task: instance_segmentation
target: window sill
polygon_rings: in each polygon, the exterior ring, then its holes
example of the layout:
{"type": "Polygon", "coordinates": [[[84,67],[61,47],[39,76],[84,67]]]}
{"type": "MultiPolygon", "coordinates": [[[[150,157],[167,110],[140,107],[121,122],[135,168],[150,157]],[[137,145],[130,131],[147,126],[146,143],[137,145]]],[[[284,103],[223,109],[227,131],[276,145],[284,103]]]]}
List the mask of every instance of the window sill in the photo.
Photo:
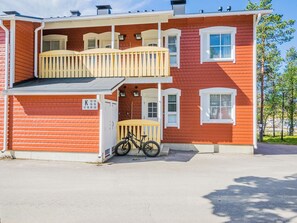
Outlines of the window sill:
{"type": "Polygon", "coordinates": [[[227,58],[225,59],[207,59],[202,61],[202,63],[207,62],[231,62],[235,63],[235,59],[233,58],[227,58]]]}
{"type": "Polygon", "coordinates": [[[201,125],[202,123],[202,125],[205,124],[230,124],[234,125],[236,123],[232,120],[211,120],[207,121],[202,121],[201,125]]]}
{"type": "Polygon", "coordinates": [[[166,124],[166,128],[178,128],[178,125],[176,124],[166,124]]]}

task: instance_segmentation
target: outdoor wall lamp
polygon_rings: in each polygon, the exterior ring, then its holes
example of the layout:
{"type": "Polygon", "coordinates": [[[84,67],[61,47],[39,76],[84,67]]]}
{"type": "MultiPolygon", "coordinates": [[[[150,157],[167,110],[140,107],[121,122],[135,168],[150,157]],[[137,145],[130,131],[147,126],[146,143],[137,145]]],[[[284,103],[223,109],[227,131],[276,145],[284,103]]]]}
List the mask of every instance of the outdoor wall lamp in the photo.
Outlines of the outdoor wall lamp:
{"type": "Polygon", "coordinates": [[[126,92],[124,91],[120,91],[119,96],[122,97],[126,97],[126,92]]]}
{"type": "Polygon", "coordinates": [[[124,34],[122,34],[118,36],[119,40],[120,41],[124,41],[126,39],[126,35],[124,34]]]}
{"type": "Polygon", "coordinates": [[[137,90],[138,88],[138,86],[135,86],[135,91],[133,91],[133,96],[135,97],[139,97],[140,95],[139,91],[137,90]]]}
{"type": "Polygon", "coordinates": [[[141,33],[138,33],[134,34],[136,40],[141,40],[142,38],[141,33]]]}
{"type": "Polygon", "coordinates": [[[133,91],[133,96],[135,97],[139,97],[140,96],[139,91],[133,91]]]}

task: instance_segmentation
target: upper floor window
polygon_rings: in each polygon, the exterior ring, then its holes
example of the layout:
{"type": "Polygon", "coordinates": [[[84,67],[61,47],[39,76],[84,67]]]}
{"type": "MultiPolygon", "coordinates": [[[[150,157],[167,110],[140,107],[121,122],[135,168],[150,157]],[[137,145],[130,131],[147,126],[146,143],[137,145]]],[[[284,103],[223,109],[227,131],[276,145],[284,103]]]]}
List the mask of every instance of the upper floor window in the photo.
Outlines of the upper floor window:
{"type": "MultiPolygon", "coordinates": [[[[169,49],[170,59],[170,63],[171,67],[180,67],[180,44],[181,30],[175,29],[168,29],[170,30],[162,31],[161,36],[162,37],[161,44],[161,48],[164,44],[165,47],[169,49]]],[[[141,33],[142,37],[142,45],[145,46],[158,46],[158,30],[146,30],[141,33]]]]}
{"type": "Polygon", "coordinates": [[[208,28],[200,29],[200,51],[201,63],[206,62],[232,61],[235,63],[235,40],[236,28],[232,27],[212,27],[208,28]]]}
{"type": "Polygon", "coordinates": [[[65,35],[47,35],[43,36],[43,52],[54,50],[66,50],[67,40],[67,36],[65,35]]]}
{"type": "MultiPolygon", "coordinates": [[[[112,34],[111,32],[105,32],[100,34],[94,33],[88,33],[83,35],[84,45],[84,50],[94,49],[99,48],[111,48],[112,34]]],[[[118,36],[121,34],[116,32],[115,31],[114,41],[114,45],[117,50],[119,47],[119,43],[118,36]]]]}
{"type": "Polygon", "coordinates": [[[203,89],[199,91],[200,96],[201,110],[201,124],[206,123],[230,123],[235,124],[235,98],[237,94],[236,89],[222,88],[209,88],[207,89],[203,89]]]}

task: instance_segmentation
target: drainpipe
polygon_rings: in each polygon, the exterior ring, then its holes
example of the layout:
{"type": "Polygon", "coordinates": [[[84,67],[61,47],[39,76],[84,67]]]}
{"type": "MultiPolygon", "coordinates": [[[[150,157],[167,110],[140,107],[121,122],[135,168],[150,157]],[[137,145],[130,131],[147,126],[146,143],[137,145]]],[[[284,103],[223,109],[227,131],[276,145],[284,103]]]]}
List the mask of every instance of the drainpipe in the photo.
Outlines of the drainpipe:
{"type": "Polygon", "coordinates": [[[260,12],[257,17],[255,15],[254,18],[253,37],[253,117],[254,121],[253,126],[253,140],[254,148],[257,149],[257,25],[258,25],[260,21],[262,16],[260,12]]]}
{"type": "Polygon", "coordinates": [[[37,67],[38,61],[38,32],[44,28],[45,24],[46,23],[42,22],[41,26],[35,29],[35,40],[34,44],[35,42],[34,51],[34,77],[37,78],[38,78],[38,70],[37,72],[38,66],[37,67]]]}
{"type": "MultiPolygon", "coordinates": [[[[7,91],[8,89],[8,62],[9,64],[8,58],[9,40],[9,31],[4,25],[2,20],[0,20],[0,26],[5,32],[5,78],[4,91],[7,91]]],[[[7,150],[7,143],[8,139],[7,135],[8,125],[8,96],[6,93],[4,96],[4,117],[3,140],[3,150],[0,151],[3,153],[7,150]]]]}
{"type": "Polygon", "coordinates": [[[103,119],[104,101],[105,103],[104,95],[97,95],[97,102],[98,102],[100,106],[99,119],[99,152],[98,157],[101,162],[103,162],[104,158],[103,155],[104,155],[102,150],[103,150],[104,143],[103,128],[104,125],[103,124],[104,120],[103,119]]]}

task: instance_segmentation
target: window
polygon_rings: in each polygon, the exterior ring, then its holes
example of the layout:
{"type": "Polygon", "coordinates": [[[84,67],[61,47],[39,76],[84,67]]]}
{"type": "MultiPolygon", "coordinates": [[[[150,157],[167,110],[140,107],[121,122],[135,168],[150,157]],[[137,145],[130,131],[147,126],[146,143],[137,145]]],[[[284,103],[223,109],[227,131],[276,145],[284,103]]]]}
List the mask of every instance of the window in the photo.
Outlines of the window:
{"type": "Polygon", "coordinates": [[[63,35],[45,35],[47,36],[43,36],[43,52],[55,50],[66,50],[67,38],[67,36],[63,35]]]}
{"type": "Polygon", "coordinates": [[[231,34],[211,34],[210,37],[210,57],[211,59],[218,58],[227,58],[225,59],[231,58],[231,34]]]}
{"type": "Polygon", "coordinates": [[[235,40],[236,28],[232,27],[212,27],[208,28],[200,29],[200,51],[201,63],[206,62],[232,61],[235,63],[235,40]]]}
{"type": "Polygon", "coordinates": [[[157,47],[159,45],[155,43],[149,43],[148,46],[153,47],[157,47]]]}
{"type": "Polygon", "coordinates": [[[177,36],[168,36],[168,47],[170,55],[170,64],[173,66],[177,66],[178,62],[177,64],[177,36]]]}
{"type": "Polygon", "coordinates": [[[158,30],[157,30],[151,29],[153,30],[148,30],[141,32],[142,42],[142,46],[153,46],[157,47],[158,45],[158,30]]]}
{"type": "Polygon", "coordinates": [[[87,49],[93,49],[97,48],[97,44],[96,40],[97,42],[96,38],[92,39],[88,39],[88,44],[87,49]]]}
{"type": "Polygon", "coordinates": [[[169,125],[173,124],[177,124],[177,95],[168,95],[168,102],[167,100],[168,106],[168,123],[169,125]]]}
{"type": "Polygon", "coordinates": [[[164,31],[164,33],[166,46],[169,50],[170,58],[170,63],[171,67],[176,67],[180,68],[180,44],[181,30],[175,29],[171,29],[164,31]]]}
{"type": "Polygon", "coordinates": [[[201,124],[206,123],[233,123],[235,126],[235,99],[237,92],[235,89],[223,88],[211,88],[207,89],[200,90],[199,95],[200,93],[201,124]]]}
{"type": "Polygon", "coordinates": [[[149,102],[151,103],[148,103],[148,118],[157,118],[158,113],[157,112],[157,103],[153,102],[149,102]]]}
{"type": "Polygon", "coordinates": [[[231,94],[210,94],[210,119],[213,120],[232,119],[231,114],[232,109],[231,102],[231,94]]]}
{"type": "MultiPolygon", "coordinates": [[[[111,48],[112,34],[111,32],[106,32],[98,34],[96,33],[88,33],[83,35],[84,44],[84,48],[85,50],[101,48],[111,48]]],[[[119,33],[115,32],[114,41],[114,45],[117,50],[119,47],[119,43],[118,36],[121,34],[119,33]]]]}
{"type": "Polygon", "coordinates": [[[170,127],[175,127],[180,128],[180,102],[181,90],[172,88],[164,90],[163,91],[163,96],[165,96],[165,128],[170,127]]]}
{"type": "MultiPolygon", "coordinates": [[[[180,42],[181,30],[175,29],[168,29],[170,30],[162,31],[161,36],[162,37],[161,44],[161,48],[165,42],[165,48],[166,46],[169,50],[170,56],[170,63],[171,67],[176,67],[180,68],[180,42]]],[[[145,46],[153,46],[157,47],[158,45],[158,30],[152,29],[153,30],[148,30],[144,31],[141,33],[142,39],[142,45],[145,46]]]]}

